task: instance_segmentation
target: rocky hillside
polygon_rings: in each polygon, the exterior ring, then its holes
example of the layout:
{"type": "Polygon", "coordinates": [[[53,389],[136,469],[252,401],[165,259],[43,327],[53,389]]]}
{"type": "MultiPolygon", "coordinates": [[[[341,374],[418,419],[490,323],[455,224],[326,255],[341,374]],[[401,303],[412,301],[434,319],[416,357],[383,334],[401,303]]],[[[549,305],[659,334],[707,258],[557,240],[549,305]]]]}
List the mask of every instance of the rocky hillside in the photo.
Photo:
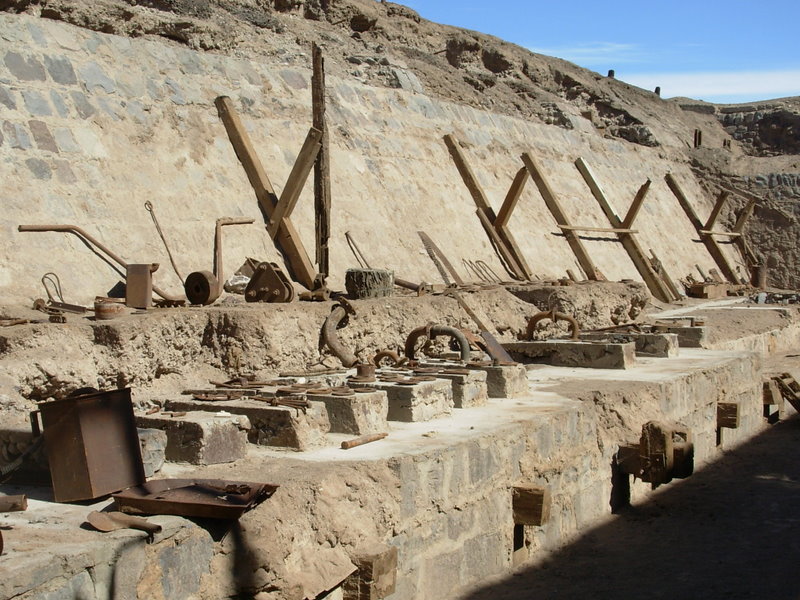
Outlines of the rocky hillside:
{"type": "Polygon", "coordinates": [[[686,99],[664,100],[654,93],[600,75],[559,59],[542,56],[488,35],[428,22],[411,9],[392,2],[361,0],[0,0],[0,9],[63,21],[96,31],[132,37],[156,37],[201,50],[241,57],[258,56],[283,65],[308,65],[311,41],[325,47],[327,69],[335,75],[376,86],[405,88],[501,114],[509,114],[561,128],[573,129],[575,119],[586,119],[599,135],[649,147],[682,146],[706,186],[715,193],[722,186],[736,193],[722,218],[732,222],[735,214],[752,196],[759,200],[749,234],[757,256],[770,264],[772,285],[800,288],[800,253],[795,244],[800,228],[800,100],[786,99],[753,104],[720,106],[686,99]],[[702,146],[694,149],[692,139],[696,128],[703,132],[702,146]]]}

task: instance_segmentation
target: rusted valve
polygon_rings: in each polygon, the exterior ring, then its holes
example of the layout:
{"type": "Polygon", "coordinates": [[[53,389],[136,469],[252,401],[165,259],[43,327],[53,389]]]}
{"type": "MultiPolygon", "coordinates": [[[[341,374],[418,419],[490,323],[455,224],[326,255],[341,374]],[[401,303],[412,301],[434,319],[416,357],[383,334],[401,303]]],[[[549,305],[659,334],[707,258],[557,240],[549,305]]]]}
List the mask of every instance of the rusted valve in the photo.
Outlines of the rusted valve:
{"type": "Polygon", "coordinates": [[[448,336],[454,340],[459,347],[460,357],[463,362],[468,362],[470,359],[470,345],[463,332],[456,328],[448,326],[431,324],[414,329],[409,335],[405,343],[404,352],[409,359],[414,360],[415,356],[415,346],[417,341],[423,336],[431,340],[439,336],[448,336]]]}
{"type": "Polygon", "coordinates": [[[543,311],[531,317],[527,326],[525,340],[532,340],[536,325],[542,320],[549,319],[555,322],[559,320],[563,320],[570,323],[571,333],[571,339],[577,341],[579,338],[580,331],[578,323],[575,318],[562,312],[550,311],[543,311]]]}

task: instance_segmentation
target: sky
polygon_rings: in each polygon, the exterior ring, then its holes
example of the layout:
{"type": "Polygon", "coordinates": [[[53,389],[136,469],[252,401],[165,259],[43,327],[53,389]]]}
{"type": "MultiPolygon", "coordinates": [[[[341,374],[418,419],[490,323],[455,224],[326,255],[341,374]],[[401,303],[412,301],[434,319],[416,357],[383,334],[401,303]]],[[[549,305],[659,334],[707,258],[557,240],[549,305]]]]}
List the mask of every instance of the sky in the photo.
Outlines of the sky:
{"type": "Polygon", "coordinates": [[[617,79],[651,90],[660,85],[662,98],[683,96],[717,103],[735,103],[800,95],[800,0],[767,0],[755,1],[733,0],[658,0],[651,2],[573,0],[569,2],[509,0],[394,0],[412,8],[428,20],[487,33],[542,54],[559,57],[605,75],[612,68],[617,79]]]}

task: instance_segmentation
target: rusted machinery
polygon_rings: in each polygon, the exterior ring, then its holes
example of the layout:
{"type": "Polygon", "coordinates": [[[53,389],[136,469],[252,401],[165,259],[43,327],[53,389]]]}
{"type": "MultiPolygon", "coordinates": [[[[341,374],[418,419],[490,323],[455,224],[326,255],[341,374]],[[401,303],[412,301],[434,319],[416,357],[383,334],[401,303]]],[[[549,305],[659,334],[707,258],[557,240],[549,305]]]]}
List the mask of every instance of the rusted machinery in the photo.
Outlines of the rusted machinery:
{"type": "Polygon", "coordinates": [[[693,473],[694,463],[694,450],[691,433],[687,428],[679,424],[668,424],[652,421],[643,425],[639,445],[621,445],[617,453],[616,461],[621,472],[637,477],[656,486],[669,482],[674,478],[687,478],[693,473]]]}

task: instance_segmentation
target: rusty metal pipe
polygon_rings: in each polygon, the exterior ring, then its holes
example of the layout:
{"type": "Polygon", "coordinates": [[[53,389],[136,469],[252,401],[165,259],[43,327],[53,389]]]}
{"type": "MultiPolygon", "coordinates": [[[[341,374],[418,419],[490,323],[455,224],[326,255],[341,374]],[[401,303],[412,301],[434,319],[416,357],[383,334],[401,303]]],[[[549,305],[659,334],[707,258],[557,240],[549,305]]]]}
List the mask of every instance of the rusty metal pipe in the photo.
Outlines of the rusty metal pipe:
{"type": "Polygon", "coordinates": [[[564,313],[552,311],[543,311],[531,317],[528,323],[526,331],[526,339],[531,341],[536,326],[539,322],[545,319],[550,319],[554,322],[561,320],[569,322],[571,329],[571,339],[575,341],[579,339],[580,330],[577,320],[573,317],[564,313]]]}
{"type": "Polygon", "coordinates": [[[439,336],[448,336],[456,341],[459,346],[459,350],[462,361],[467,362],[470,360],[470,346],[464,334],[458,329],[453,327],[441,325],[432,325],[430,326],[424,326],[414,329],[409,335],[406,341],[404,349],[404,353],[410,360],[414,360],[415,356],[415,352],[414,348],[417,341],[422,337],[427,335],[431,340],[439,336]]]}
{"type": "MultiPolygon", "coordinates": [[[[95,238],[80,227],[72,225],[18,225],[18,232],[56,232],[73,233],[84,241],[94,246],[106,254],[106,255],[123,268],[127,269],[128,265],[124,260],[95,238]]],[[[181,301],[184,297],[172,295],[164,291],[153,285],[153,291],[166,300],[173,301],[181,301]]]]}
{"type": "Polygon", "coordinates": [[[335,306],[324,322],[322,330],[323,339],[325,343],[336,357],[339,358],[343,365],[347,368],[354,366],[358,361],[355,355],[341,343],[336,332],[341,321],[347,317],[347,313],[344,307],[340,306],[335,306]]]}

